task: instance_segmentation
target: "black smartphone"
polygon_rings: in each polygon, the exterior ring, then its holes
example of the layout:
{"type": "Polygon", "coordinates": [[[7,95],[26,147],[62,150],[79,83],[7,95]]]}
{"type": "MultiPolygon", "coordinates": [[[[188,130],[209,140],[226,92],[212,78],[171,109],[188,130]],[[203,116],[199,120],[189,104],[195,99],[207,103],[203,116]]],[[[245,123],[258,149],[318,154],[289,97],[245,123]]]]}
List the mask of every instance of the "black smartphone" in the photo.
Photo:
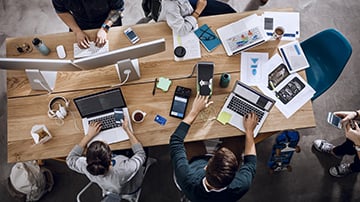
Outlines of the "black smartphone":
{"type": "Polygon", "coordinates": [[[125,119],[124,118],[124,113],[122,108],[114,108],[114,113],[115,123],[120,124],[118,125],[122,126],[121,120],[125,119]]]}
{"type": "Polygon", "coordinates": [[[198,62],[197,65],[197,91],[198,91],[200,95],[210,96],[212,95],[213,81],[214,63],[212,62],[198,62]]]}
{"type": "Polygon", "coordinates": [[[184,87],[180,86],[177,86],[173,97],[170,113],[170,116],[182,119],[185,117],[185,113],[187,108],[188,102],[191,95],[191,89],[189,88],[184,87]]]}

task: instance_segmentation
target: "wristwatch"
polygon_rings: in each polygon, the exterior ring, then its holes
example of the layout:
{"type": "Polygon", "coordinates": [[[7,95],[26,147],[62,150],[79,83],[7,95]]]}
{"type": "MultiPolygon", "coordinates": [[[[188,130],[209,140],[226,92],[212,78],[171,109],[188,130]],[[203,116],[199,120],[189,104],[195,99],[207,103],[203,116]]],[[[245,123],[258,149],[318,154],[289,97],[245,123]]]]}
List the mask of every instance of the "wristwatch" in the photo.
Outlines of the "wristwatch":
{"type": "Polygon", "coordinates": [[[109,31],[110,27],[110,26],[104,23],[103,25],[102,23],[102,27],[107,33],[109,31]]]}
{"type": "Polygon", "coordinates": [[[358,152],[360,152],[360,146],[358,145],[354,145],[355,150],[358,152]]]}

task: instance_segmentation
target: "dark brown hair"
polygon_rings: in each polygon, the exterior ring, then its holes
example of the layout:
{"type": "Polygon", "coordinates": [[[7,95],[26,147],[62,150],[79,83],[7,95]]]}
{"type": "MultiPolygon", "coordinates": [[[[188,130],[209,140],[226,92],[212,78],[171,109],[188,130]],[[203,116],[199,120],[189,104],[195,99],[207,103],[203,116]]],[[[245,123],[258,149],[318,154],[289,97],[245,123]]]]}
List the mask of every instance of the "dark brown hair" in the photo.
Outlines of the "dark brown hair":
{"type": "Polygon", "coordinates": [[[87,150],[86,154],[87,168],[88,172],[92,174],[93,175],[102,175],[106,173],[108,171],[111,164],[111,150],[109,146],[105,143],[101,141],[95,141],[90,144],[90,145],[87,150]]]}
{"type": "Polygon", "coordinates": [[[238,169],[238,162],[236,157],[234,153],[228,149],[224,147],[223,147],[218,150],[215,153],[213,157],[211,157],[206,168],[206,179],[209,184],[210,185],[215,188],[219,189],[228,186],[232,181],[233,180],[238,169]]]}

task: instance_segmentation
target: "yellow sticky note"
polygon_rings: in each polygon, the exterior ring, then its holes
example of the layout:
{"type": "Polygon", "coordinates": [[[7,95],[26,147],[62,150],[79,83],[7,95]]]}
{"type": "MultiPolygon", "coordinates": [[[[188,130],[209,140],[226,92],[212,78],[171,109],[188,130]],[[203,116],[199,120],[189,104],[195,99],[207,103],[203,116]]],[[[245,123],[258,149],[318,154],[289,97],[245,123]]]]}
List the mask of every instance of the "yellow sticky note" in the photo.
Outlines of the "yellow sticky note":
{"type": "Polygon", "coordinates": [[[156,87],[166,92],[166,90],[167,92],[171,84],[172,83],[170,79],[162,77],[160,77],[156,87]]]}
{"type": "Polygon", "coordinates": [[[217,119],[218,121],[225,125],[225,124],[229,122],[232,116],[231,114],[224,111],[223,111],[218,115],[217,119]]]}

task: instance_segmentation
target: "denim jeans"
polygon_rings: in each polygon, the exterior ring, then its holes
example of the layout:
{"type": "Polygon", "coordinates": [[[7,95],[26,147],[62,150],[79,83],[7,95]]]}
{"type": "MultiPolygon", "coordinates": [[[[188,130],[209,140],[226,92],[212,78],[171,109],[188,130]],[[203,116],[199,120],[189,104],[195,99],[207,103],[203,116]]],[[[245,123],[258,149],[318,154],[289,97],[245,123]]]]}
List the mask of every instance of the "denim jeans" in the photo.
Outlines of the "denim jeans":
{"type": "MultiPolygon", "coordinates": [[[[229,5],[225,3],[215,0],[207,0],[207,4],[205,8],[200,15],[201,16],[217,15],[222,14],[231,13],[235,13],[236,11],[229,5]]],[[[190,3],[194,10],[196,9],[197,0],[189,0],[190,3]]]]}

